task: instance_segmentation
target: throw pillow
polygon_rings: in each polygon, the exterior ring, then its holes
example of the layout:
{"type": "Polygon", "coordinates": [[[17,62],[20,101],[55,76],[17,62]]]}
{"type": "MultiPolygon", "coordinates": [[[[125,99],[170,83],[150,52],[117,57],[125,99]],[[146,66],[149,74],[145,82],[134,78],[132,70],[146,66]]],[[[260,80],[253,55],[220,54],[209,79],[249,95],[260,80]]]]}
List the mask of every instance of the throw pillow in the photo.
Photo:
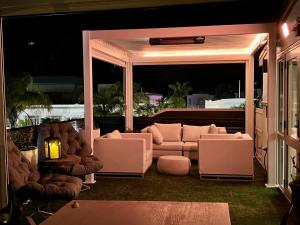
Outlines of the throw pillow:
{"type": "Polygon", "coordinates": [[[158,144],[158,145],[162,143],[163,141],[163,137],[161,133],[156,126],[152,125],[153,126],[148,127],[148,133],[152,133],[153,142],[156,144],[158,144]]]}
{"type": "Polygon", "coordinates": [[[168,124],[155,123],[153,124],[157,127],[161,134],[163,138],[163,141],[177,142],[181,141],[181,125],[180,123],[168,124]]]}
{"type": "Polygon", "coordinates": [[[234,135],[235,138],[238,139],[242,139],[243,137],[241,132],[236,132],[234,135]]]}
{"type": "Polygon", "coordinates": [[[118,130],[114,130],[113,132],[107,134],[106,136],[107,138],[122,139],[122,137],[119,131],[118,130]]]}
{"type": "Polygon", "coordinates": [[[148,131],[149,126],[148,126],[144,128],[139,132],[143,133],[147,133],[148,131]]]}
{"type": "Polygon", "coordinates": [[[210,126],[199,126],[183,125],[183,136],[182,140],[186,142],[193,142],[197,141],[200,137],[200,135],[207,134],[209,133],[209,130],[210,126]]]}
{"type": "Polygon", "coordinates": [[[211,124],[209,129],[209,133],[212,134],[218,134],[218,132],[219,134],[218,129],[215,124],[211,124]]]}

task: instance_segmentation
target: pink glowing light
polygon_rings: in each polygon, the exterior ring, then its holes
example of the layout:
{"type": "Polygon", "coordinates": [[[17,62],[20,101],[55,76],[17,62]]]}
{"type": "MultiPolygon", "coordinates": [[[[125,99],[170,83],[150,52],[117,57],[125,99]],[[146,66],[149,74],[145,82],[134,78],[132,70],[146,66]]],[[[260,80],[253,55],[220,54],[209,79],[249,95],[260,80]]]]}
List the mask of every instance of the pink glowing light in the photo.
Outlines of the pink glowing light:
{"type": "Polygon", "coordinates": [[[289,34],[290,33],[289,30],[287,23],[286,22],[282,24],[282,28],[283,36],[286,38],[289,34]]]}

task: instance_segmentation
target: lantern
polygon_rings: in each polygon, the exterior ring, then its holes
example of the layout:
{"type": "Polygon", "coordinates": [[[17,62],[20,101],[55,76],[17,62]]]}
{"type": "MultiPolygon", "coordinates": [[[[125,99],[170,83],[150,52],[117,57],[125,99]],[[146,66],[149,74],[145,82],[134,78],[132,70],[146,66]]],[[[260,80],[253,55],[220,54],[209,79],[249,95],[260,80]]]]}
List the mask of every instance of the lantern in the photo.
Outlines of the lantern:
{"type": "Polygon", "coordinates": [[[44,139],[45,153],[45,159],[60,159],[61,157],[61,140],[59,138],[55,137],[54,138],[52,133],[49,138],[44,139]]]}

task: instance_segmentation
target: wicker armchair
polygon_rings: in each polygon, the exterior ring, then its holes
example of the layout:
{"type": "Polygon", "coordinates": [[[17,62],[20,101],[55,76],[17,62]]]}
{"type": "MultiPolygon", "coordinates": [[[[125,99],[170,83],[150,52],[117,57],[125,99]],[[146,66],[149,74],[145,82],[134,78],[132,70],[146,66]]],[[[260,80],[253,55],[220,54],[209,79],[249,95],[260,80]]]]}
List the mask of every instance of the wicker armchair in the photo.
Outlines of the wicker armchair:
{"type": "Polygon", "coordinates": [[[70,199],[75,198],[78,196],[81,190],[82,182],[80,178],[58,174],[45,174],[42,176],[38,170],[30,164],[30,162],[24,157],[20,151],[8,136],[8,163],[9,179],[10,183],[15,191],[21,191],[34,192],[42,195],[49,196],[54,196],[66,198],[70,199]]]}
{"type": "MultiPolygon", "coordinates": [[[[98,158],[91,154],[91,148],[87,144],[83,137],[77,132],[69,122],[64,123],[54,123],[44,124],[40,125],[38,133],[37,145],[39,149],[39,158],[42,159],[44,158],[44,139],[50,136],[50,133],[53,133],[54,136],[60,138],[62,143],[62,155],[67,154],[74,154],[81,157],[80,163],[74,165],[71,172],[71,175],[76,176],[83,176],[89,174],[94,173],[98,171],[103,167],[102,162],[98,158]]],[[[61,173],[69,174],[70,170],[70,166],[60,166],[57,170],[61,173]]]]}

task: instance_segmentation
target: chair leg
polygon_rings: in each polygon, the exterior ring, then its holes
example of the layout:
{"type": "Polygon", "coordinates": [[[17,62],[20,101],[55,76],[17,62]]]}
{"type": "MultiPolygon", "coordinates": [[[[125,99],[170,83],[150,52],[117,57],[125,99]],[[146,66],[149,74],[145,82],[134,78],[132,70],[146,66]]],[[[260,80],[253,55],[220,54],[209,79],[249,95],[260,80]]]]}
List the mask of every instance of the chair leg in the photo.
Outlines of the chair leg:
{"type": "Polygon", "coordinates": [[[81,188],[81,192],[88,190],[90,190],[90,186],[86,185],[87,184],[82,184],[81,188]]]}
{"type": "Polygon", "coordinates": [[[53,213],[46,211],[42,210],[41,211],[39,207],[37,210],[37,213],[41,213],[46,215],[49,216],[53,215],[53,213]]]}
{"type": "Polygon", "coordinates": [[[94,178],[94,173],[90,174],[85,175],[84,183],[88,184],[92,184],[96,183],[96,180],[94,178]]]}

